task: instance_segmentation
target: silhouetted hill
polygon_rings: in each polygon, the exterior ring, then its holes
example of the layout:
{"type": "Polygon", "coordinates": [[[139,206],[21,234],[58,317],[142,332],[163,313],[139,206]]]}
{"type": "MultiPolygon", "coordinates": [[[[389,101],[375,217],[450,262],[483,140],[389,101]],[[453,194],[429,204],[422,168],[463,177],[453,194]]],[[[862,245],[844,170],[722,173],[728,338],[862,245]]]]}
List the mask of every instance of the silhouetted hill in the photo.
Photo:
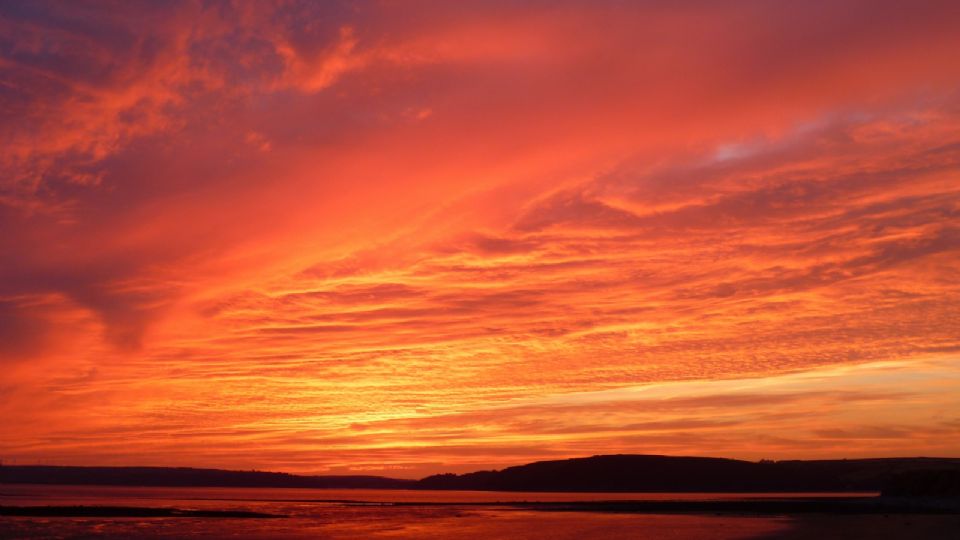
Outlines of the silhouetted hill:
{"type": "Polygon", "coordinates": [[[186,468],[138,467],[4,466],[0,467],[0,483],[74,484],[89,485],[325,488],[338,488],[590,492],[799,492],[886,491],[899,493],[951,489],[960,470],[960,458],[889,458],[873,459],[755,462],[719,458],[679,457],[652,455],[609,455],[553,461],[542,461],[495,471],[482,471],[460,475],[446,474],[430,476],[419,481],[370,476],[301,476],[282,473],[186,468]]]}
{"type": "Polygon", "coordinates": [[[282,473],[251,471],[235,471],[212,469],[152,467],[85,467],[63,466],[1,466],[0,471],[0,483],[70,484],[91,485],[224,487],[337,488],[399,489],[411,487],[416,481],[372,476],[301,476],[282,473]]]}
{"type": "Polygon", "coordinates": [[[420,489],[526,491],[662,492],[778,492],[880,491],[893,475],[909,471],[937,469],[960,470],[960,459],[938,458],[890,458],[878,459],[754,462],[718,458],[678,457],[651,455],[609,455],[553,461],[543,461],[496,471],[483,471],[461,475],[445,474],[423,478],[416,486],[420,489]]]}
{"type": "Polygon", "coordinates": [[[884,485],[883,496],[902,497],[923,497],[960,499],[960,470],[954,469],[926,469],[906,471],[896,474],[884,485]]]}

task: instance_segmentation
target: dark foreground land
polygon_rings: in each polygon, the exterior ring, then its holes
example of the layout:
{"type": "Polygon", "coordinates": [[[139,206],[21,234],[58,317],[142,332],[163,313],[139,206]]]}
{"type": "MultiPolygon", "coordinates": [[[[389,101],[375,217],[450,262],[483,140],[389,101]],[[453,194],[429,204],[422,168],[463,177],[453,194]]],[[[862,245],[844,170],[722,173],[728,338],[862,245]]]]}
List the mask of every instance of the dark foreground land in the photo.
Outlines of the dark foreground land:
{"type": "Polygon", "coordinates": [[[845,540],[955,540],[960,529],[960,515],[917,515],[913,514],[849,515],[835,515],[814,514],[793,517],[786,528],[760,536],[757,540],[824,540],[828,539],[845,540]]]}

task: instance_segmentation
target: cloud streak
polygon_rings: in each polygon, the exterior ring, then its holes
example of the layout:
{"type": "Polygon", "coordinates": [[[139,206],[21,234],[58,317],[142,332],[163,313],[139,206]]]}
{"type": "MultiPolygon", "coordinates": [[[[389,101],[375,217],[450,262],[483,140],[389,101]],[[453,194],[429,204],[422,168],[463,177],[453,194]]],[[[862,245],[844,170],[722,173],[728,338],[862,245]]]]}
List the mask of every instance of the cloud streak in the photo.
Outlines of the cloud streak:
{"type": "Polygon", "coordinates": [[[303,471],[402,466],[411,474],[606,451],[722,453],[735,457],[805,457],[843,451],[958,454],[942,441],[957,420],[945,417],[955,366],[960,298],[960,121],[957,8],[953,2],[796,4],[528,3],[244,3],[184,1],[165,6],[134,2],[109,10],[82,2],[9,3],[0,8],[0,208],[0,413],[21,419],[0,429],[1,454],[25,461],[223,465],[303,471]],[[841,388],[805,387],[774,395],[755,390],[804,372],[829,373],[894,360],[902,377],[938,372],[947,382],[923,376],[915,389],[874,388],[866,374],[843,375],[841,388]],[[583,395],[679,383],[686,395],[580,403],[583,395]],[[862,413],[870,405],[890,410],[889,422],[878,424],[862,413]],[[721,393],[697,385],[751,380],[721,393]],[[842,418],[828,415],[844,406],[861,411],[842,418]],[[141,440],[120,452],[117,440],[141,440]]]}

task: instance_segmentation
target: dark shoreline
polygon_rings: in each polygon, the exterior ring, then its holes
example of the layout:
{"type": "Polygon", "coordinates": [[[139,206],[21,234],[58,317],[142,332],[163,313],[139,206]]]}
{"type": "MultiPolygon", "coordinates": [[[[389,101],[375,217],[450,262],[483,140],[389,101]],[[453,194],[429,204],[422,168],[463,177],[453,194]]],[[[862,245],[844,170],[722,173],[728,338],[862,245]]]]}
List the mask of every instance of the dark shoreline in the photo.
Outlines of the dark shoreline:
{"type": "Polygon", "coordinates": [[[842,515],[911,514],[942,515],[960,515],[960,501],[937,499],[878,497],[820,498],[819,497],[802,498],[738,500],[664,500],[636,501],[610,500],[606,501],[494,502],[373,502],[353,501],[345,505],[414,507],[421,506],[496,507],[549,512],[588,512],[654,514],[725,514],[748,515],[786,515],[809,514],[842,515]]]}
{"type": "Polygon", "coordinates": [[[106,518],[129,517],[143,518],[150,517],[169,518],[167,517],[184,518],[281,518],[287,516],[264,513],[234,510],[188,510],[175,508],[153,507],[99,506],[0,506],[0,516],[21,517],[95,517],[106,518]]]}
{"type": "Polygon", "coordinates": [[[853,497],[849,498],[833,498],[691,501],[625,501],[550,503],[529,503],[512,505],[540,511],[571,512],[596,512],[662,514],[684,513],[703,514],[775,515],[819,514],[832,515],[922,514],[933,515],[960,515],[960,503],[953,501],[876,497],[853,497]]]}
{"type": "MultiPolygon", "coordinates": [[[[342,506],[419,507],[441,507],[498,508],[545,512],[587,512],[641,514],[692,514],[782,516],[814,514],[836,516],[869,515],[960,515],[960,503],[954,500],[877,497],[852,497],[848,498],[814,498],[739,500],[723,500],[589,501],[545,502],[410,502],[396,501],[388,502],[336,500],[342,506]]],[[[0,516],[57,517],[191,517],[214,518],[278,518],[287,516],[246,511],[224,510],[192,510],[158,507],[94,506],[0,506],[0,516]]]]}

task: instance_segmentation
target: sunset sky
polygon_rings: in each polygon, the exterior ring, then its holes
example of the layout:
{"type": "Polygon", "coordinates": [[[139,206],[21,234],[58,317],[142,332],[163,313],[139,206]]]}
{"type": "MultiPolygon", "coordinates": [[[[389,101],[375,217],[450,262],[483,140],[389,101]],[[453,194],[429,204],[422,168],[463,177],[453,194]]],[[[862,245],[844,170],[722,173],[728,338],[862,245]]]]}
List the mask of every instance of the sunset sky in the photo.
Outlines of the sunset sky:
{"type": "Polygon", "coordinates": [[[370,2],[224,1],[0,1],[0,461],[21,464],[189,466],[408,477],[506,466],[544,459],[616,453],[700,455],[755,459],[960,455],[960,1],[374,1],[370,2]]]}

